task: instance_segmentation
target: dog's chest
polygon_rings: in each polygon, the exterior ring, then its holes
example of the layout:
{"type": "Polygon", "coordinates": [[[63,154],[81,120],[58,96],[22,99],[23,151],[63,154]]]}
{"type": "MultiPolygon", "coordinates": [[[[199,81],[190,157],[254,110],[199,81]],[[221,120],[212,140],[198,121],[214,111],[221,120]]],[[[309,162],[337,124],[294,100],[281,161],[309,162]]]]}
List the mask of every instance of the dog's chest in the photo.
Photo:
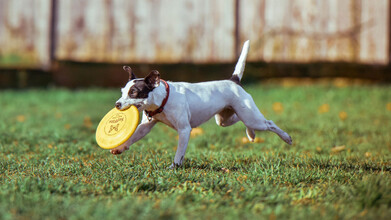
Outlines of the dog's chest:
{"type": "Polygon", "coordinates": [[[176,129],[172,122],[166,117],[165,113],[160,113],[162,114],[159,114],[153,117],[154,119],[163,123],[176,130],[176,129]]]}

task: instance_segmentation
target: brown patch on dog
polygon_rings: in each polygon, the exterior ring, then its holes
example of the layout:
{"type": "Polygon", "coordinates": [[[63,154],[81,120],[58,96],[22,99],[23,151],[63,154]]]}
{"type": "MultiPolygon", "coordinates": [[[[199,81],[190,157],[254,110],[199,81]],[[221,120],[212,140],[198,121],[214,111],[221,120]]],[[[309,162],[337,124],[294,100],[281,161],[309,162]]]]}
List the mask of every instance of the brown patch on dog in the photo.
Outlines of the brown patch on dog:
{"type": "Polygon", "coordinates": [[[240,78],[236,75],[231,75],[233,76],[229,79],[234,82],[238,85],[242,87],[242,85],[240,81],[240,78]]]}
{"type": "MultiPolygon", "coordinates": [[[[156,70],[152,70],[145,79],[137,79],[133,80],[134,84],[129,90],[128,94],[130,98],[137,99],[141,99],[148,98],[148,94],[155,88],[159,86],[160,80],[160,73],[156,70]]],[[[129,66],[127,69],[124,65],[124,69],[129,72],[129,73],[134,75],[129,66]]]]}
{"type": "Polygon", "coordinates": [[[153,70],[147,75],[149,76],[145,77],[145,81],[148,85],[149,86],[155,88],[159,86],[160,80],[160,74],[157,70],[153,70]]]}
{"type": "Polygon", "coordinates": [[[134,81],[134,85],[129,89],[129,93],[128,94],[130,98],[137,99],[141,99],[148,98],[148,94],[155,88],[149,86],[143,79],[139,79],[141,80],[136,80],[134,81]]]}

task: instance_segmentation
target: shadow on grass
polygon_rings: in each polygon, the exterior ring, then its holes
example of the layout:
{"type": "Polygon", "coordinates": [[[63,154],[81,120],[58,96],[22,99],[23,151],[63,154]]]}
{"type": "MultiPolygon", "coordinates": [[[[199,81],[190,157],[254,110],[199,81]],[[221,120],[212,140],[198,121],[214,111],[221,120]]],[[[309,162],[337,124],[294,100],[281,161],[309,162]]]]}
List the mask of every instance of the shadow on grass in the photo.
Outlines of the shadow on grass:
{"type": "MultiPolygon", "coordinates": [[[[391,166],[387,166],[383,167],[379,165],[373,165],[365,163],[363,164],[350,164],[346,163],[338,164],[332,164],[328,162],[327,163],[323,163],[313,164],[314,168],[318,168],[322,170],[331,170],[336,169],[341,170],[347,172],[357,171],[361,170],[367,172],[390,172],[391,174],[391,166]]],[[[308,163],[295,163],[291,165],[294,166],[301,168],[308,168],[308,163]]]]}
{"type": "Polygon", "coordinates": [[[391,165],[382,165],[363,163],[347,163],[349,162],[334,164],[329,161],[310,161],[303,163],[294,163],[286,161],[277,160],[273,161],[265,161],[261,162],[258,158],[246,158],[243,165],[243,160],[235,161],[229,161],[229,163],[241,163],[241,166],[225,166],[222,164],[213,164],[213,161],[209,161],[193,159],[187,159],[184,163],[179,169],[195,169],[208,171],[223,172],[231,172],[242,171],[254,166],[255,164],[262,168],[266,168],[277,165],[281,167],[293,167],[307,169],[310,163],[311,169],[332,170],[337,169],[342,171],[349,172],[359,171],[359,170],[367,172],[387,172],[391,173],[391,165]],[[253,166],[245,166],[247,165],[251,165],[253,166]]]}

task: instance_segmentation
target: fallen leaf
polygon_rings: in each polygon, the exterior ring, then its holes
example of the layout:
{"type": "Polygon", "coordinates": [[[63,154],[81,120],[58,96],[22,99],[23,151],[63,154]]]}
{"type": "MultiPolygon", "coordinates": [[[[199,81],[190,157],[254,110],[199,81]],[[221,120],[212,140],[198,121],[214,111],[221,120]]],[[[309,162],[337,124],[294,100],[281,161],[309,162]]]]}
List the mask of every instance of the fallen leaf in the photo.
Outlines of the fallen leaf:
{"type": "Polygon", "coordinates": [[[348,116],[346,112],[342,111],[339,113],[339,117],[342,121],[346,120],[346,119],[348,116]]]}
{"type": "Polygon", "coordinates": [[[269,216],[269,220],[276,220],[277,218],[275,214],[274,213],[273,211],[269,216]]]}
{"type": "Polygon", "coordinates": [[[241,142],[242,144],[255,143],[264,143],[265,141],[265,139],[261,138],[258,137],[254,138],[254,142],[252,142],[247,138],[249,137],[244,136],[246,137],[242,137],[241,142]]]}
{"type": "Polygon", "coordinates": [[[246,144],[250,142],[248,138],[246,137],[242,137],[241,142],[242,144],[246,144]]]}
{"type": "Polygon", "coordinates": [[[360,217],[364,217],[368,212],[368,211],[369,210],[365,209],[360,213],[359,214],[360,217]]]}
{"type": "Polygon", "coordinates": [[[391,111],[391,102],[387,103],[386,107],[388,111],[391,111]]]}
{"type": "Polygon", "coordinates": [[[91,126],[93,125],[91,120],[89,116],[86,116],[84,119],[83,123],[85,127],[89,128],[93,127],[91,126]]]}
{"type": "Polygon", "coordinates": [[[279,114],[283,112],[284,109],[282,103],[278,102],[274,102],[276,103],[273,103],[272,107],[273,111],[279,114]]]}
{"type": "Polygon", "coordinates": [[[198,128],[193,128],[190,135],[192,136],[190,137],[195,137],[203,134],[204,132],[202,128],[196,127],[198,128]]]}
{"type": "Polygon", "coordinates": [[[331,149],[331,152],[334,153],[338,153],[344,151],[346,147],[347,146],[343,145],[341,146],[336,146],[331,149]]]}
{"type": "Polygon", "coordinates": [[[248,177],[246,175],[242,175],[242,176],[237,177],[237,181],[241,182],[247,180],[248,177]]]}
{"type": "Polygon", "coordinates": [[[313,199],[309,198],[301,198],[303,199],[294,200],[290,203],[292,204],[297,205],[308,205],[313,203],[314,201],[313,199]]]}
{"type": "Polygon", "coordinates": [[[153,208],[157,209],[160,208],[161,201],[162,200],[158,199],[155,201],[155,205],[154,203],[153,208]]]}
{"type": "Polygon", "coordinates": [[[69,124],[65,124],[64,127],[67,131],[68,130],[71,128],[71,125],[69,124]]]}
{"type": "Polygon", "coordinates": [[[321,105],[318,109],[318,112],[321,114],[329,112],[330,108],[329,104],[325,104],[321,105]]]}
{"type": "Polygon", "coordinates": [[[226,173],[229,173],[230,171],[230,170],[225,168],[221,168],[222,171],[226,173]]]}
{"type": "Polygon", "coordinates": [[[27,118],[23,115],[18,115],[16,118],[17,121],[20,122],[24,122],[26,119],[27,118]]]}
{"type": "Polygon", "coordinates": [[[254,139],[254,143],[264,143],[265,141],[265,139],[257,137],[254,139]]]}

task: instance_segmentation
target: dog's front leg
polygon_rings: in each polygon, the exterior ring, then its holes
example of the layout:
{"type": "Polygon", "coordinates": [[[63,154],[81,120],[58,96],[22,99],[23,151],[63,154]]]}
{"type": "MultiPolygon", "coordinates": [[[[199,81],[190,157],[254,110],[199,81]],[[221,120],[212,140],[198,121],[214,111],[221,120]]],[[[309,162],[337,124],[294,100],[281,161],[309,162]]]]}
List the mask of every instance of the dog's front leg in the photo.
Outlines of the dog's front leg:
{"type": "Polygon", "coordinates": [[[174,168],[182,165],[186,151],[190,137],[191,129],[190,124],[189,126],[179,129],[178,128],[178,132],[179,138],[178,145],[176,153],[173,164],[170,166],[170,170],[174,168]]]}
{"type": "Polygon", "coordinates": [[[129,146],[136,142],[142,138],[147,134],[150,132],[153,127],[157,122],[157,120],[154,120],[154,119],[150,121],[148,120],[144,120],[144,117],[140,126],[139,124],[134,134],[127,140],[125,145],[124,146],[115,148],[109,151],[114,155],[120,154],[124,151],[129,149],[129,146]]]}

